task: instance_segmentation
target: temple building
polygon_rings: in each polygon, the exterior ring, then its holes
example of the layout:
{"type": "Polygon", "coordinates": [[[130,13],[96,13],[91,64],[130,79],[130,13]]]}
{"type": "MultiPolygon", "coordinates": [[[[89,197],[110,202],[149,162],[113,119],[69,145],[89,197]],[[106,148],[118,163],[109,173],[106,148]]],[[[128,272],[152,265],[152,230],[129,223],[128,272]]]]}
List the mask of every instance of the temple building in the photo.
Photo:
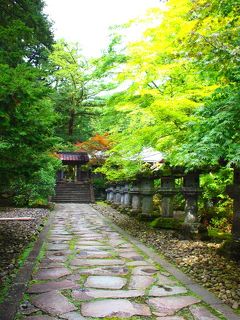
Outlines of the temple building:
{"type": "Polygon", "coordinates": [[[89,155],[85,152],[58,152],[57,154],[58,158],[62,161],[62,168],[58,171],[56,184],[55,195],[52,200],[55,202],[60,202],[87,203],[94,202],[94,195],[92,183],[91,178],[91,173],[86,165],[89,161],[89,155]]]}

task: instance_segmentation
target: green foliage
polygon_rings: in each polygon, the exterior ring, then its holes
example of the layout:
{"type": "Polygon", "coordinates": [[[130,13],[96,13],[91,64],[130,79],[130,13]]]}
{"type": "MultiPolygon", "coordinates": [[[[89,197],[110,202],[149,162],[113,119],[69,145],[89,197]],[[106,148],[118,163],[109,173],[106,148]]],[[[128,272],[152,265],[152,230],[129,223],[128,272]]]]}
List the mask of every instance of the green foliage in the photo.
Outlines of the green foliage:
{"type": "Polygon", "coordinates": [[[220,162],[224,162],[230,166],[240,164],[239,144],[240,140],[239,131],[240,133],[239,120],[239,110],[240,96],[238,90],[232,85],[217,90],[211,98],[206,103],[204,109],[200,110],[198,114],[199,118],[198,122],[190,128],[189,137],[187,137],[186,142],[179,149],[174,160],[174,161],[187,166],[189,168],[203,167],[207,165],[216,165],[220,162]]]}
{"type": "Polygon", "coordinates": [[[231,183],[232,179],[232,170],[228,168],[223,168],[217,172],[204,175],[201,176],[201,186],[203,189],[203,195],[201,199],[200,205],[200,209],[202,216],[202,218],[206,223],[223,230],[229,231],[232,218],[232,201],[226,194],[225,190],[227,185],[231,183]]]}
{"type": "Polygon", "coordinates": [[[46,64],[47,54],[52,44],[52,36],[49,23],[42,11],[43,7],[43,2],[39,0],[33,1],[22,0],[18,1],[2,1],[0,5],[1,9],[0,17],[1,21],[0,34],[0,105],[0,187],[0,191],[8,189],[14,194],[16,203],[23,205],[46,201],[49,192],[53,189],[55,173],[58,161],[50,155],[57,141],[54,136],[54,126],[56,119],[52,103],[49,97],[52,90],[46,81],[46,64]]]}
{"type": "Polygon", "coordinates": [[[45,61],[46,61],[46,52],[50,48],[53,41],[53,36],[50,29],[51,25],[47,18],[43,13],[44,2],[41,0],[30,1],[32,0],[20,0],[16,1],[2,0],[0,4],[0,62],[8,65],[14,67],[24,62],[29,62],[30,64],[39,65],[45,61]]]}
{"type": "Polygon", "coordinates": [[[168,218],[158,217],[150,223],[150,226],[153,228],[169,229],[178,230],[181,228],[183,221],[184,220],[181,220],[173,218],[168,218]]]}
{"type": "Polygon", "coordinates": [[[232,238],[232,237],[231,233],[221,231],[221,229],[216,228],[212,227],[210,228],[208,228],[208,236],[212,239],[216,241],[229,240],[233,239],[232,238]]]}
{"type": "Polygon", "coordinates": [[[225,162],[228,166],[235,165],[239,166],[240,162],[239,146],[240,138],[239,134],[240,130],[239,123],[239,83],[240,77],[239,60],[240,56],[239,45],[239,12],[240,6],[239,1],[224,1],[215,1],[196,1],[189,16],[190,19],[197,22],[192,33],[188,38],[186,47],[195,64],[200,70],[213,78],[218,87],[212,95],[206,99],[204,107],[197,114],[197,121],[190,125],[190,129],[185,142],[178,150],[175,159],[173,155],[174,163],[179,162],[190,168],[202,167],[210,164],[214,165],[225,162]]]}
{"type": "Polygon", "coordinates": [[[187,37],[195,26],[195,22],[186,17],[191,7],[190,1],[169,1],[169,10],[163,11],[155,9],[150,11],[145,19],[134,21],[128,24],[129,31],[137,25],[141,23],[144,30],[139,40],[127,44],[126,53],[126,61],[121,67],[117,78],[119,85],[125,88],[111,97],[108,101],[108,110],[103,117],[103,124],[110,132],[113,147],[110,153],[110,157],[102,171],[112,180],[119,180],[125,173],[129,177],[135,175],[142,166],[136,160],[135,169],[131,161],[127,161],[141,151],[145,147],[152,147],[165,153],[167,157],[175,151],[180,143],[184,141],[189,123],[194,121],[196,117],[194,114],[196,109],[203,105],[205,97],[210,95],[217,87],[213,79],[209,77],[208,72],[200,72],[197,65],[188,56],[183,47],[187,37]],[[119,172],[115,171],[116,166],[119,172]]]}
{"type": "Polygon", "coordinates": [[[47,155],[42,155],[41,159],[38,158],[39,169],[38,171],[34,171],[31,176],[24,180],[23,178],[15,180],[11,185],[11,189],[14,195],[14,199],[15,203],[19,206],[23,206],[27,203],[29,206],[36,207],[43,206],[47,205],[49,196],[54,195],[55,177],[56,170],[59,168],[59,161],[57,158],[47,155]],[[40,161],[41,160],[41,164],[40,166],[40,161]]]}
{"type": "Polygon", "coordinates": [[[101,122],[103,132],[108,131],[112,147],[105,165],[99,170],[111,181],[118,181],[132,179],[140,173],[150,173],[137,156],[145,147],[152,147],[164,153],[166,162],[173,166],[182,166],[188,171],[196,169],[204,169],[214,173],[202,176],[203,197],[200,206],[203,222],[228,232],[232,217],[232,201],[225,193],[226,185],[232,182],[231,167],[240,167],[240,114],[239,109],[240,101],[239,86],[240,74],[239,63],[240,59],[239,42],[239,20],[240,4],[238,0],[209,1],[205,0],[169,0],[166,4],[167,10],[151,9],[144,18],[133,20],[118,30],[122,35],[130,33],[131,29],[137,27],[143,31],[138,38],[126,44],[125,55],[116,78],[120,87],[108,100],[101,122]]]}
{"type": "Polygon", "coordinates": [[[52,72],[50,79],[55,85],[55,92],[52,97],[55,105],[55,109],[58,115],[58,123],[56,127],[56,132],[64,141],[73,143],[86,140],[91,136],[94,130],[94,118],[99,116],[102,108],[105,104],[104,93],[111,89],[112,85],[105,82],[104,79],[108,74],[110,66],[108,62],[108,57],[106,54],[102,57],[98,59],[87,59],[82,55],[78,44],[70,44],[62,40],[53,45],[54,50],[50,56],[51,68],[52,72]]]}

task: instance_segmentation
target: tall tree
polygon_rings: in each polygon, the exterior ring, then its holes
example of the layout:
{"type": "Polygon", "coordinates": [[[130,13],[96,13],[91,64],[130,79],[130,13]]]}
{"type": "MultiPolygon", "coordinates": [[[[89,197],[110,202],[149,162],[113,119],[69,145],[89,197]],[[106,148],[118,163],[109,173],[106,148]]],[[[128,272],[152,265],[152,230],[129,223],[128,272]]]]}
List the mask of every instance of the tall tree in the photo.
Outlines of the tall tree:
{"type": "Polygon", "coordinates": [[[5,63],[12,67],[16,67],[19,63],[28,62],[35,65],[39,65],[46,57],[46,50],[51,47],[53,40],[53,36],[50,28],[51,26],[47,16],[43,13],[44,1],[40,0],[2,0],[0,3],[0,62],[5,63]]]}
{"type": "Polygon", "coordinates": [[[46,73],[45,64],[48,53],[52,45],[52,36],[49,23],[42,11],[44,2],[39,0],[32,1],[24,0],[17,1],[2,1],[0,5],[1,9],[0,14],[1,23],[0,32],[0,99],[1,108],[0,113],[1,122],[0,127],[0,173],[1,189],[12,187],[19,202],[24,203],[30,202],[47,194],[54,184],[54,169],[57,161],[52,158],[49,153],[54,144],[53,133],[53,125],[55,118],[50,97],[51,90],[46,81],[46,73]]]}
{"type": "MultiPolygon", "coordinates": [[[[168,10],[163,11],[155,9],[150,11],[145,19],[134,21],[129,24],[130,28],[136,24],[142,24],[145,28],[140,38],[136,41],[128,43],[126,50],[127,62],[121,67],[118,79],[120,84],[126,83],[124,90],[109,98],[109,110],[110,124],[109,129],[111,133],[110,138],[116,144],[110,154],[109,162],[113,163],[113,158],[119,165],[124,157],[123,174],[127,172],[134,174],[132,163],[126,160],[146,147],[152,147],[165,152],[166,157],[172,153],[185,138],[188,123],[194,121],[196,109],[203,105],[204,98],[209,95],[216,89],[216,83],[207,73],[201,72],[198,67],[184,49],[184,42],[189,33],[195,26],[196,22],[186,18],[187,14],[191,8],[191,1],[181,0],[183,1],[170,1],[168,10]],[[114,117],[122,118],[118,124],[112,121],[114,117]],[[124,169],[126,165],[130,166],[129,170],[124,169]]],[[[107,162],[105,173],[111,174],[107,162]]],[[[135,172],[140,169],[137,163],[135,172]]],[[[120,170],[116,174],[119,179],[120,170]]],[[[112,175],[114,176],[114,165],[112,175]]]]}
{"type": "Polygon", "coordinates": [[[193,60],[195,65],[209,76],[213,78],[218,87],[214,92],[205,102],[205,106],[197,113],[197,121],[192,126],[186,141],[176,154],[175,161],[179,161],[191,168],[208,165],[210,164],[215,165],[220,162],[232,165],[240,166],[240,153],[239,149],[240,137],[240,121],[239,104],[240,100],[239,89],[240,74],[239,65],[240,56],[239,45],[239,34],[240,20],[239,16],[240,4],[238,0],[224,1],[195,1],[192,10],[188,15],[188,19],[195,22],[195,27],[188,36],[185,43],[186,49],[189,55],[193,60]]]}
{"type": "Polygon", "coordinates": [[[105,100],[104,96],[108,90],[114,88],[111,84],[105,80],[109,73],[112,66],[109,61],[112,60],[110,53],[109,53],[98,59],[87,59],[82,55],[78,44],[69,44],[62,39],[54,45],[54,50],[50,56],[53,70],[52,77],[56,89],[56,93],[53,97],[55,101],[55,108],[59,116],[57,134],[65,140],[73,143],[80,140],[83,141],[90,137],[93,131],[93,118],[99,116],[102,108],[105,104],[105,100]]]}

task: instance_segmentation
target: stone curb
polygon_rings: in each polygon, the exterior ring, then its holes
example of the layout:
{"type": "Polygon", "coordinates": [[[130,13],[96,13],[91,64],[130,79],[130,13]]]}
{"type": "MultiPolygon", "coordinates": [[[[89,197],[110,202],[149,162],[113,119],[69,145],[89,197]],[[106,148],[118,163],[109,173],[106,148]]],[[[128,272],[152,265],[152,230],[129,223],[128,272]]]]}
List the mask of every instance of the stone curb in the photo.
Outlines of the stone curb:
{"type": "Polygon", "coordinates": [[[234,313],[230,307],[225,304],[218,298],[214,294],[210,292],[202,286],[197,283],[181,271],[158,254],[151,248],[149,248],[134,238],[122,229],[115,224],[108,218],[99,213],[96,209],[92,207],[93,210],[98,214],[102,216],[105,221],[109,224],[117,231],[131,242],[144,253],[148,256],[155,262],[159,264],[175,277],[178,280],[186,286],[190,290],[201,298],[201,300],[208,304],[215,310],[221,313],[228,320],[239,320],[240,316],[234,313]]]}
{"type": "Polygon", "coordinates": [[[49,214],[48,220],[42,231],[39,234],[38,238],[35,243],[33,248],[25,262],[23,266],[19,270],[13,284],[12,284],[6,298],[0,306],[0,319],[5,320],[12,320],[14,319],[19,307],[19,305],[27,288],[27,285],[31,278],[32,274],[36,261],[36,259],[45,240],[46,236],[49,231],[54,215],[54,211],[49,214]]]}

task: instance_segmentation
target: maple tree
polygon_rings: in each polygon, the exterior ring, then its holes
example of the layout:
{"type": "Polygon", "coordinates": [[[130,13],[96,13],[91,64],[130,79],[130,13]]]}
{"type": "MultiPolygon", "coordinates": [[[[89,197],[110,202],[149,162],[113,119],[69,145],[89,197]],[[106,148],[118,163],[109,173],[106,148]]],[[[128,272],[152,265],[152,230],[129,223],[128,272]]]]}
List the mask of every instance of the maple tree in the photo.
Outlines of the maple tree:
{"type": "Polygon", "coordinates": [[[90,156],[90,165],[96,166],[101,165],[103,164],[106,159],[106,153],[110,148],[110,143],[108,139],[108,135],[107,134],[101,135],[97,134],[83,142],[77,142],[75,145],[76,151],[83,151],[87,152],[90,156]]]}

